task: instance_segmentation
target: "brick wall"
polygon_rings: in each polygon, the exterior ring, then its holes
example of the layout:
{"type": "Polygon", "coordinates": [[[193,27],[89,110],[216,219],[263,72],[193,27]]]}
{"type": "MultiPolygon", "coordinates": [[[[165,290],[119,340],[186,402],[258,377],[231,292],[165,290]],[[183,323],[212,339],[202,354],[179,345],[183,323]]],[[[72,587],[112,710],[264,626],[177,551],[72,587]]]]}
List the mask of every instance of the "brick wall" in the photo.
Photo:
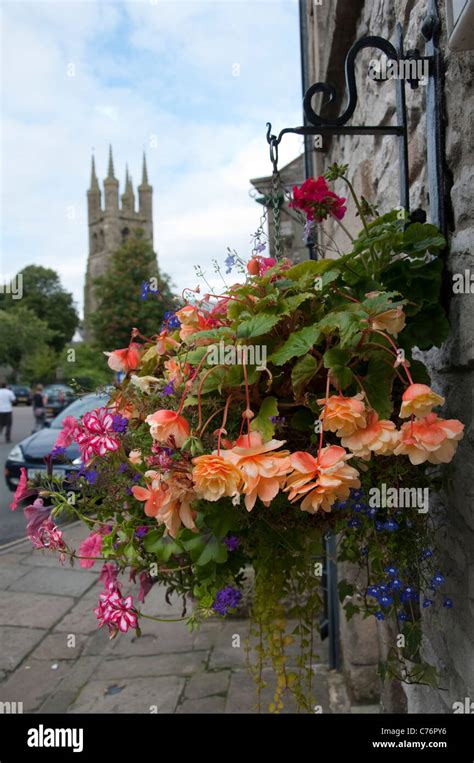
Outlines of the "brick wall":
{"type": "MultiPolygon", "coordinates": [[[[451,336],[443,346],[423,354],[431,373],[435,389],[447,397],[442,416],[464,420],[466,433],[454,462],[445,469],[446,490],[434,500],[431,512],[440,527],[441,567],[448,579],[446,591],[455,601],[454,610],[423,611],[425,655],[441,670],[443,692],[422,687],[389,687],[382,696],[384,709],[414,712],[451,712],[453,702],[474,697],[474,661],[472,657],[472,633],[474,629],[474,584],[473,443],[472,415],[474,360],[474,311],[472,294],[452,294],[451,275],[469,270],[474,273],[473,165],[474,147],[471,128],[474,121],[473,52],[453,52],[446,44],[444,0],[438,3],[443,26],[441,41],[446,70],[444,91],[448,177],[451,225],[447,271],[451,336]]],[[[352,42],[367,34],[379,35],[394,41],[396,21],[402,22],[405,36],[405,49],[417,47],[424,52],[421,24],[426,12],[426,0],[322,0],[321,6],[308,1],[309,45],[311,52],[311,82],[328,81],[336,86],[340,97],[344,91],[343,60],[352,42]]],[[[346,136],[324,140],[323,150],[314,153],[314,174],[320,174],[333,161],[349,163],[349,176],[358,192],[379,204],[382,212],[399,202],[397,141],[394,137],[346,136]]],[[[341,632],[346,670],[356,701],[371,697],[379,690],[375,673],[376,662],[391,634],[373,622],[353,621],[342,624],[341,632]]],[[[426,166],[425,88],[406,88],[409,130],[410,195],[412,209],[421,206],[429,213],[426,166]]],[[[367,75],[368,63],[375,51],[365,50],[359,54],[356,77],[360,99],[351,124],[389,124],[393,119],[395,108],[394,82],[373,82],[367,75]]],[[[343,231],[331,223],[327,230],[341,248],[348,246],[343,231]]],[[[352,233],[359,229],[358,220],[347,215],[345,222],[352,233]]],[[[339,100],[333,113],[342,113],[344,101],[339,100]]]]}

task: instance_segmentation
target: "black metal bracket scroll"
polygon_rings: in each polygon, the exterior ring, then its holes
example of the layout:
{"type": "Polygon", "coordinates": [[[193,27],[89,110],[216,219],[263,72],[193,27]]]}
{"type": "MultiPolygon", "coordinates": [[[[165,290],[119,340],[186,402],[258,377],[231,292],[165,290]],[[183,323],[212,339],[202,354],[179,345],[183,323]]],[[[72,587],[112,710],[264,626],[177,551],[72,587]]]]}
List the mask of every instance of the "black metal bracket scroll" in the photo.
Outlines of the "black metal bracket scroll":
{"type": "Polygon", "coordinates": [[[272,133],[271,123],[267,123],[267,138],[273,170],[277,171],[278,159],[278,147],[284,135],[290,133],[306,136],[327,135],[392,135],[399,139],[399,171],[400,203],[409,213],[410,209],[409,188],[408,131],[405,92],[405,83],[415,90],[419,83],[416,77],[395,77],[396,125],[346,125],[356,110],[358,96],[355,75],[355,63],[357,55],[362,49],[369,48],[380,50],[392,62],[428,61],[427,105],[428,157],[431,219],[446,233],[443,160],[442,156],[441,75],[441,56],[437,45],[440,22],[435,0],[429,0],[428,13],[422,28],[422,33],[427,41],[426,56],[422,57],[418,50],[404,50],[403,31],[400,22],[396,27],[395,45],[380,36],[366,36],[355,42],[348,51],[345,61],[345,74],[347,101],[344,111],[336,118],[326,118],[315,112],[311,102],[317,93],[327,94],[329,104],[336,99],[336,90],[331,84],[319,82],[309,87],[304,96],[303,103],[306,124],[300,127],[284,128],[277,136],[272,133]]]}

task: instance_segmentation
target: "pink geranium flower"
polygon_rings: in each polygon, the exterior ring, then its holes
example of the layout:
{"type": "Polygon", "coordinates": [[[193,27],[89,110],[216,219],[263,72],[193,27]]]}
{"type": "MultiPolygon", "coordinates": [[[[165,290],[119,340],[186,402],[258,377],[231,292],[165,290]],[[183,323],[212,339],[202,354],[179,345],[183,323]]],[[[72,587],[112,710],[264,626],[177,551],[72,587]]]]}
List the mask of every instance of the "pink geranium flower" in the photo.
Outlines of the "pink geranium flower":
{"type": "Polygon", "coordinates": [[[346,198],[337,196],[336,194],[330,191],[325,179],[321,176],[316,179],[312,178],[308,178],[300,187],[294,185],[293,192],[293,199],[288,206],[300,209],[307,215],[308,220],[316,220],[319,224],[330,215],[341,221],[344,216],[347,209],[344,205],[346,198]]]}
{"type": "Polygon", "coordinates": [[[109,583],[106,590],[100,594],[98,606],[94,611],[99,622],[99,628],[106,624],[109,629],[112,638],[116,635],[118,631],[125,633],[131,628],[137,628],[138,624],[137,613],[133,606],[132,595],[122,599],[120,588],[117,583],[109,583]]]}
{"type": "Polygon", "coordinates": [[[81,449],[81,454],[82,458],[85,463],[89,462],[94,454],[101,456],[105,455],[109,451],[115,451],[120,447],[114,429],[114,416],[107,408],[99,408],[91,411],[85,414],[82,420],[82,431],[77,435],[76,439],[81,449]]]}

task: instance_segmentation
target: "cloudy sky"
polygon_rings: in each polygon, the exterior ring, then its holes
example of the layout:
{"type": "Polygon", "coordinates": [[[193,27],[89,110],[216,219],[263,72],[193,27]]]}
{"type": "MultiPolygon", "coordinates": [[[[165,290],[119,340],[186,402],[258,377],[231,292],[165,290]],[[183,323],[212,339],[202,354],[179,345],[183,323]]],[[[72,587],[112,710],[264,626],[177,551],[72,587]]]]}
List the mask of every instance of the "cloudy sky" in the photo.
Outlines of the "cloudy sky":
{"type": "MultiPolygon", "coordinates": [[[[258,226],[260,206],[249,196],[249,178],[269,174],[271,168],[265,136],[265,122],[272,121],[274,129],[301,123],[301,93],[299,59],[298,10],[296,0],[121,0],[117,2],[61,0],[2,0],[2,102],[1,205],[3,238],[0,263],[2,280],[30,262],[55,268],[82,310],[82,293],[87,254],[86,190],[89,184],[91,153],[94,149],[99,180],[105,177],[109,142],[113,147],[115,167],[122,193],[126,161],[135,185],[140,181],[142,149],[147,151],[149,178],[154,188],[154,220],[155,246],[162,270],[170,274],[178,289],[197,284],[193,264],[212,274],[211,259],[225,260],[227,245],[247,257],[251,234],[258,226]]],[[[281,145],[281,165],[301,151],[299,138],[289,138],[281,145]]]]}

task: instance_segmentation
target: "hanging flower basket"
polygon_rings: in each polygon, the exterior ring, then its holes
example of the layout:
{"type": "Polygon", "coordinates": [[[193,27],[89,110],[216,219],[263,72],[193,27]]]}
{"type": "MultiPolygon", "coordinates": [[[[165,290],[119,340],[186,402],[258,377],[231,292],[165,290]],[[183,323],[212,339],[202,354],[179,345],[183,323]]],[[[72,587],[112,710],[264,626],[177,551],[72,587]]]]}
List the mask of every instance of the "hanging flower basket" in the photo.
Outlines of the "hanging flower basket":
{"type": "MultiPolygon", "coordinates": [[[[412,222],[399,209],[380,215],[348,185],[361,219],[362,232],[352,241],[343,223],[347,200],[330,191],[326,181],[345,179],[346,168],[334,165],[325,176],[294,189],[292,206],[307,219],[307,231],[330,217],[346,231],[349,254],[298,264],[263,256],[260,238],[248,264],[229,252],[226,268],[246,270],[246,281],[224,287],[221,294],[190,292],[154,337],[143,337],[135,327],[129,347],[109,353],[109,366],[126,374],[106,407],[88,413],[79,421],[67,417],[54,454],[74,441],[80,445],[83,467],[67,486],[50,475],[35,484],[22,479],[15,501],[34,489],[40,494],[29,514],[29,534],[35,546],[58,551],[61,561],[78,559],[84,568],[101,561],[104,590],[94,614],[113,636],[145,627],[147,593],[156,582],[194,602],[194,610],[185,616],[191,630],[210,617],[225,617],[238,607],[246,568],[255,572],[249,667],[260,690],[267,684],[265,665],[272,666],[275,695],[270,710],[280,711],[287,690],[307,712],[313,707],[312,662],[317,624],[323,601],[321,570],[327,532],[338,535],[338,558],[360,565],[357,584],[340,580],[339,593],[349,618],[355,614],[396,620],[408,646],[391,649],[381,674],[411,682],[436,683],[435,670],[421,659],[420,608],[440,605],[449,608],[453,602],[443,594],[444,576],[436,567],[433,532],[427,509],[429,490],[440,485],[437,465],[451,462],[464,429],[460,421],[443,419],[434,410],[445,401],[431,389],[425,366],[411,355],[413,347],[425,349],[444,340],[448,323],[438,302],[442,265],[439,254],[446,243],[433,225],[412,222]],[[63,512],[79,517],[91,532],[77,551],[68,546],[54,520],[63,512]],[[142,583],[137,602],[128,596],[120,574],[127,572],[142,583]],[[289,669],[288,648],[297,655],[289,669]]],[[[332,249],[331,239],[317,245],[323,255],[332,249]]]]}

